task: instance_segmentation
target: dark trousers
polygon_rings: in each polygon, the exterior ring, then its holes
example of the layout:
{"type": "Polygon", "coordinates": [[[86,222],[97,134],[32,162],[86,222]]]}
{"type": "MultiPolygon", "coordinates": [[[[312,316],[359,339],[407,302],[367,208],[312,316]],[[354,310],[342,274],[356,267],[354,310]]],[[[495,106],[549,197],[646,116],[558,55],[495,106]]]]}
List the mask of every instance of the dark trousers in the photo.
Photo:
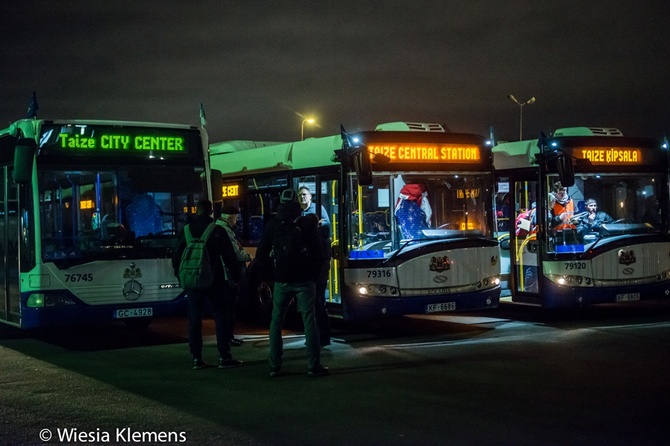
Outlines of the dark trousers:
{"type": "Polygon", "coordinates": [[[208,306],[214,320],[217,344],[217,348],[221,358],[226,359],[230,358],[230,330],[228,327],[232,318],[232,307],[229,299],[225,292],[216,292],[208,290],[206,291],[188,291],[189,341],[189,346],[191,354],[196,358],[201,358],[203,345],[202,334],[202,320],[204,309],[208,306]]]}
{"type": "Polygon", "coordinates": [[[330,322],[326,306],[325,295],[328,281],[321,281],[316,283],[315,310],[315,316],[316,322],[320,336],[320,341],[322,345],[329,343],[331,338],[331,329],[330,322]]]}

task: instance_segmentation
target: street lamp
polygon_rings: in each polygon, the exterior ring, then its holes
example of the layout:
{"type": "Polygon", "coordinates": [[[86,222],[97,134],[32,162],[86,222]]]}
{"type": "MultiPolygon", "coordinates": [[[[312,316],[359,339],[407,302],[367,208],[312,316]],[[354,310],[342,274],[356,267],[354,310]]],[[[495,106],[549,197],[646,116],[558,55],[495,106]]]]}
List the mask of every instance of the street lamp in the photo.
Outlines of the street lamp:
{"type": "Polygon", "coordinates": [[[519,138],[520,142],[523,138],[522,137],[523,115],[523,106],[526,105],[532,104],[536,101],[536,97],[531,97],[531,98],[524,102],[520,102],[516,99],[514,95],[511,94],[507,96],[508,99],[513,102],[520,106],[520,134],[519,138]]]}
{"type": "Polygon", "coordinates": [[[307,118],[303,120],[301,124],[301,141],[304,140],[304,127],[305,123],[312,124],[315,122],[315,119],[311,118],[307,118]]]}

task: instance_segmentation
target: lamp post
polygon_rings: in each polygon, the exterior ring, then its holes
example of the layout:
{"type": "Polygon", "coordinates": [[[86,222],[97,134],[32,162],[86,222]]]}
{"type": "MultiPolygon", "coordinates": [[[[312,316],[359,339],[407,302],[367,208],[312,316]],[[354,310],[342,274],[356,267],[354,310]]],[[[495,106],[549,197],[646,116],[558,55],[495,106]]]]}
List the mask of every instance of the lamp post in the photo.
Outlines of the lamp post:
{"type": "Polygon", "coordinates": [[[523,106],[526,105],[532,104],[536,101],[536,97],[531,97],[531,98],[524,102],[520,102],[516,99],[514,95],[511,94],[507,96],[508,99],[513,102],[520,106],[520,134],[519,138],[520,142],[523,138],[522,136],[523,118],[523,106]]]}
{"type": "Polygon", "coordinates": [[[307,118],[303,120],[301,124],[301,141],[304,140],[304,127],[305,123],[312,124],[315,122],[315,119],[311,118],[307,118]]]}

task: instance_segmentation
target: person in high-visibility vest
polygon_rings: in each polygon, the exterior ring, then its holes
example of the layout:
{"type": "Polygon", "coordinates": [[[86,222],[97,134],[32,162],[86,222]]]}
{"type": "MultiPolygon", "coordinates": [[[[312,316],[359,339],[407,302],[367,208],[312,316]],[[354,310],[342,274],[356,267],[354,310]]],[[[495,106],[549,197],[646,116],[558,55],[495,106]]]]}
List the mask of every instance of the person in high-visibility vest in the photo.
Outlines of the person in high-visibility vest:
{"type": "Polygon", "coordinates": [[[550,198],[550,207],[549,205],[550,214],[554,231],[557,231],[567,229],[576,229],[576,225],[570,221],[575,211],[573,199],[568,195],[567,190],[560,181],[553,184],[553,191],[550,198]]]}

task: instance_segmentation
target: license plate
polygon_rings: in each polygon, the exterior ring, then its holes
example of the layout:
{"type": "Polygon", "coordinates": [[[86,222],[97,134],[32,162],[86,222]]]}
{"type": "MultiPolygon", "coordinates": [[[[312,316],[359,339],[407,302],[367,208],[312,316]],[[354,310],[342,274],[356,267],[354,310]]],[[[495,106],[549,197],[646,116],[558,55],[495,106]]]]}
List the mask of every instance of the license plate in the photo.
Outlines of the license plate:
{"type": "Polygon", "coordinates": [[[455,311],[456,309],[456,303],[454,302],[448,302],[444,303],[430,304],[426,305],[426,313],[431,313],[449,311],[455,311]]]}
{"type": "Polygon", "coordinates": [[[144,308],[124,309],[114,310],[114,318],[127,318],[146,317],[150,317],[153,315],[153,311],[152,307],[148,307],[144,308]]]}
{"type": "Polygon", "coordinates": [[[627,293],[623,294],[617,294],[616,296],[616,300],[617,302],[638,301],[640,300],[640,293],[627,293]]]}

